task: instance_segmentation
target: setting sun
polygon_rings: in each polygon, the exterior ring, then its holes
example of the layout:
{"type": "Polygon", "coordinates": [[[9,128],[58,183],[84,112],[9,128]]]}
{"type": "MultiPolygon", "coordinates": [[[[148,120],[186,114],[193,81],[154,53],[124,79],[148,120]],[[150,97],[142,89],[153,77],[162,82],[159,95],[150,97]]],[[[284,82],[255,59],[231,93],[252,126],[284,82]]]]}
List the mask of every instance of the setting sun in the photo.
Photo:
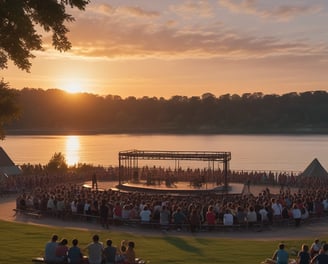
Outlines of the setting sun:
{"type": "Polygon", "coordinates": [[[73,80],[68,82],[64,85],[63,85],[62,89],[69,93],[76,93],[83,92],[83,89],[80,81],[73,80]]]}

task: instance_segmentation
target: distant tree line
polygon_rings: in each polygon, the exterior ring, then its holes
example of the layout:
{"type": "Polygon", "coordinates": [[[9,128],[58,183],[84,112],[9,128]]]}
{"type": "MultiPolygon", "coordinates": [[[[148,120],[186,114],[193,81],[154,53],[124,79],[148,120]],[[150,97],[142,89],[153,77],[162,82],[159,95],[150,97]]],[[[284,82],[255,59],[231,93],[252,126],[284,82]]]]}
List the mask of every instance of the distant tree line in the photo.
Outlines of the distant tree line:
{"type": "Polygon", "coordinates": [[[169,99],[145,96],[141,98],[131,96],[124,99],[116,95],[101,96],[87,93],[69,94],[61,90],[53,89],[48,90],[24,88],[18,92],[18,101],[21,108],[21,117],[6,126],[7,134],[38,133],[145,133],[328,133],[328,93],[324,91],[312,91],[300,93],[293,92],[281,95],[271,94],[266,95],[262,93],[227,94],[217,97],[210,93],[206,93],[201,96],[174,96],[169,99]]]}

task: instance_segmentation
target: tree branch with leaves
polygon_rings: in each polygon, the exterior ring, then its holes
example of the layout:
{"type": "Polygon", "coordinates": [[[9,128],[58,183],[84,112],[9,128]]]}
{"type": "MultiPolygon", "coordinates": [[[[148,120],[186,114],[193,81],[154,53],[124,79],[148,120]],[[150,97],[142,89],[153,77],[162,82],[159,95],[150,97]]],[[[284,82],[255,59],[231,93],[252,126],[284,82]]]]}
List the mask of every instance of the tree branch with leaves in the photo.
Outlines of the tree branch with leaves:
{"type": "MultiPolygon", "coordinates": [[[[11,60],[20,69],[29,72],[32,65],[31,61],[35,56],[32,52],[43,50],[42,35],[37,31],[38,27],[42,28],[45,32],[52,32],[52,44],[54,48],[60,51],[66,51],[71,48],[71,44],[67,37],[68,29],[65,23],[74,21],[74,17],[67,12],[67,8],[76,8],[83,11],[90,0],[0,0],[0,69],[4,69],[8,67],[8,61],[11,60]]],[[[10,93],[8,84],[2,80],[0,84],[1,93],[7,93],[7,100],[0,100],[0,110],[6,109],[6,113],[0,112],[0,135],[4,136],[3,125],[12,113],[13,118],[17,113],[16,108],[5,108],[9,101],[10,93]]],[[[11,100],[16,99],[12,95],[11,100]]]]}

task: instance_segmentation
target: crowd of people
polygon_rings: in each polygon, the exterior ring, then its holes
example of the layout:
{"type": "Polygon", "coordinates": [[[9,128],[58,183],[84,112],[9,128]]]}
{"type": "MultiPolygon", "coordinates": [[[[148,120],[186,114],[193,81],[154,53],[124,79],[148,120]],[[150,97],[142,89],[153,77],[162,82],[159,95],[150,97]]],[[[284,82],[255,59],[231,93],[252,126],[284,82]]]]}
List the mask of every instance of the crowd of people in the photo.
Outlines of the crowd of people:
{"type": "Polygon", "coordinates": [[[58,235],[54,234],[49,242],[46,243],[44,253],[44,261],[48,264],[80,264],[84,263],[95,264],[137,264],[144,263],[143,260],[136,258],[135,243],[131,241],[122,240],[119,247],[114,246],[112,239],[107,239],[105,245],[100,240],[99,235],[95,234],[92,238],[92,242],[88,243],[84,248],[80,248],[78,239],[72,239],[71,246],[68,245],[68,240],[65,238],[59,239],[58,235]],[[86,256],[83,255],[85,251],[86,256]]]}
{"type": "Polygon", "coordinates": [[[284,243],[280,243],[277,250],[276,250],[271,258],[266,259],[265,264],[328,264],[328,243],[325,241],[320,241],[319,239],[315,239],[315,240],[310,246],[307,244],[302,244],[301,249],[297,252],[292,252],[296,255],[296,259],[291,259],[290,253],[286,249],[284,243]]]}
{"type": "Polygon", "coordinates": [[[159,223],[162,228],[167,229],[172,226],[180,231],[186,224],[192,232],[196,232],[204,223],[210,227],[219,224],[228,225],[241,224],[252,225],[257,223],[271,225],[287,220],[294,223],[296,227],[300,226],[301,222],[311,216],[322,217],[328,213],[328,189],[324,186],[314,189],[309,184],[307,188],[293,192],[288,188],[281,189],[279,194],[272,194],[268,187],[257,195],[249,194],[236,194],[232,195],[220,194],[212,192],[188,196],[182,195],[159,194],[139,192],[123,192],[111,189],[105,190],[86,188],[81,185],[67,183],[54,186],[38,187],[29,192],[25,192],[18,196],[16,202],[17,209],[28,209],[37,210],[51,216],[62,218],[72,215],[86,215],[85,219],[91,219],[91,216],[96,216],[103,227],[108,228],[111,223],[117,223],[121,221],[138,220],[142,223],[159,223]]]}

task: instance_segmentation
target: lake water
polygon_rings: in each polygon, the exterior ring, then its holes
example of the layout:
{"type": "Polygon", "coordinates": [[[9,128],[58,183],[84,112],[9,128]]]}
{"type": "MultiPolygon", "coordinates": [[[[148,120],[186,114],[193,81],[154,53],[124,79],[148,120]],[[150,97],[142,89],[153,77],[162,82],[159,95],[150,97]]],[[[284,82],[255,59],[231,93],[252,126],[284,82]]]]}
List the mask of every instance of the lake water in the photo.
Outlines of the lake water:
{"type": "MultiPolygon", "coordinates": [[[[68,165],[83,163],[106,166],[118,166],[118,151],[136,149],[140,150],[183,151],[226,151],[231,152],[232,158],[229,167],[234,170],[296,171],[303,171],[313,159],[317,158],[326,169],[328,168],[328,135],[322,135],[153,135],[108,134],[104,135],[62,136],[8,136],[0,144],[18,166],[25,163],[46,165],[54,154],[60,152],[65,155],[68,165]]],[[[206,163],[198,164],[191,161],[185,161],[178,164],[182,167],[208,167],[206,163]]],[[[174,167],[174,163],[162,164],[155,164],[148,160],[146,165],[160,165],[174,167]]]]}

